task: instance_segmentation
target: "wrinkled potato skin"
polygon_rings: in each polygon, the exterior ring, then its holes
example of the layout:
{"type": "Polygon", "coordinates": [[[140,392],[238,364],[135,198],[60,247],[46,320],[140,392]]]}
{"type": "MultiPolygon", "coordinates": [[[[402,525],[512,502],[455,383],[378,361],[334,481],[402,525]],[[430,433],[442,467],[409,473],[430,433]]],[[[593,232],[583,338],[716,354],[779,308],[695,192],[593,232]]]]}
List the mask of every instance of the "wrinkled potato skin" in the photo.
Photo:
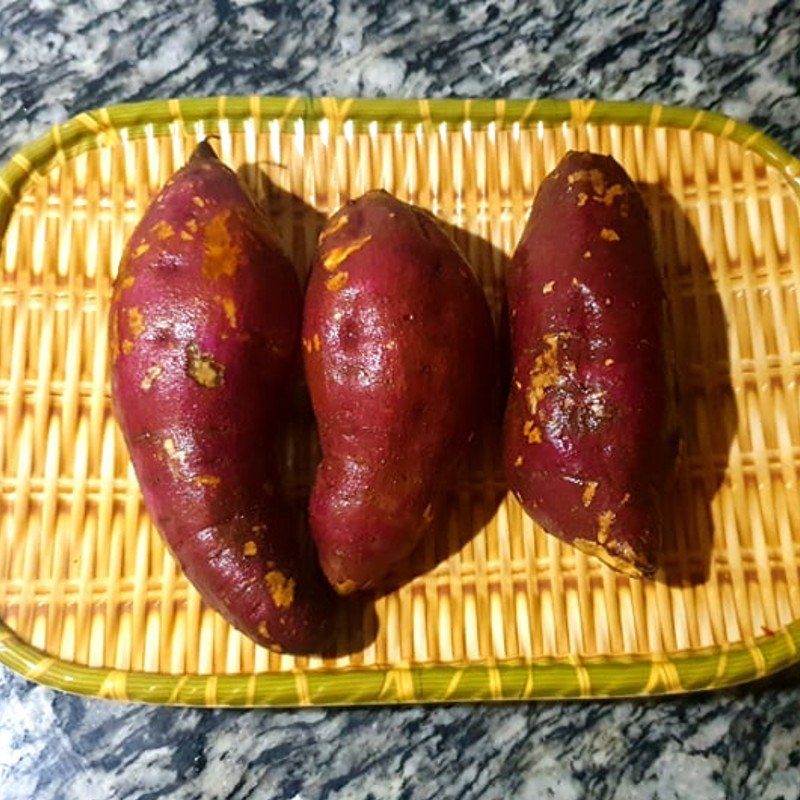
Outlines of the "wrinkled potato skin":
{"type": "Polygon", "coordinates": [[[512,264],[507,286],[510,314],[514,371],[504,427],[504,461],[509,485],[526,510],[543,528],[630,575],[651,575],[655,570],[661,537],[660,500],[673,467],[677,441],[673,382],[665,345],[663,289],[655,259],[648,215],[635,185],[612,157],[571,151],[543,182],[512,264]]]}
{"type": "Polygon", "coordinates": [[[317,473],[310,504],[311,525],[324,573],[341,595],[372,586],[413,549],[431,521],[438,496],[477,427],[492,390],[493,325],[484,294],[466,261],[432,216],[377,190],[343,206],[323,229],[306,296],[303,331],[305,370],[318,425],[323,458],[317,473]]]}
{"type": "Polygon", "coordinates": [[[332,594],[321,575],[305,567],[278,487],[270,455],[288,386],[293,378],[299,343],[301,295],[296,274],[266,222],[235,176],[216,157],[211,147],[203,142],[185,167],[172,177],[147,210],[125,249],[110,310],[111,378],[114,412],[121,425],[151,517],[185,572],[209,605],[262,646],[299,653],[317,650],[325,644],[331,626],[327,617],[332,594]]]}

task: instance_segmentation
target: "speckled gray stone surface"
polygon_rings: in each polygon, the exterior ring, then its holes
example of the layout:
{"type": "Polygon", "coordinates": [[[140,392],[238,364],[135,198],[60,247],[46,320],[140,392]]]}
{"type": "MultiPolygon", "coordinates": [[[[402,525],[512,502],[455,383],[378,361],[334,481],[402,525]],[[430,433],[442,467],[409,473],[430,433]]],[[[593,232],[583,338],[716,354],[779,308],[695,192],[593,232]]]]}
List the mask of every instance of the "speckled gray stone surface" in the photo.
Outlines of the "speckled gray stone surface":
{"type": "MultiPolygon", "coordinates": [[[[204,0],[182,3],[141,0],[0,0],[0,158],[53,124],[89,107],[147,97],[244,93],[537,96],[589,96],[683,103],[721,110],[762,127],[795,152],[800,151],[800,11],[793,0],[586,2],[409,2],[245,2],[204,0]]],[[[127,798],[281,798],[287,800],[409,798],[761,798],[800,798],[800,670],[790,671],[766,684],[717,694],[663,701],[274,712],[199,711],[124,706],[72,697],[28,684],[0,667],[0,800],[127,798]]]]}

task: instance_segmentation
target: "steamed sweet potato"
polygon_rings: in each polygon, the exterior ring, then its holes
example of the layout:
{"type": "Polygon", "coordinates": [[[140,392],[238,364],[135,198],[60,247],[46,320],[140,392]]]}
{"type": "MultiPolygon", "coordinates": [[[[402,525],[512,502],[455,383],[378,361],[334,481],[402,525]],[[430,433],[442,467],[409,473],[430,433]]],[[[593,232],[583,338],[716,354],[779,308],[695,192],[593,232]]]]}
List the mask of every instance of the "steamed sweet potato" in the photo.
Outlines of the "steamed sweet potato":
{"type": "Polygon", "coordinates": [[[485,296],[462,255],[433,217],[382,192],[371,192],[341,208],[324,227],[307,291],[303,325],[306,375],[318,424],[323,459],[318,469],[310,503],[310,521],[323,569],[334,588],[342,595],[372,586],[395,564],[409,554],[430,522],[439,493],[476,428],[491,391],[491,361],[494,333],[485,296]]]}
{"type": "Polygon", "coordinates": [[[300,653],[323,647],[329,632],[330,591],[318,570],[307,568],[281,496],[270,453],[299,349],[301,294],[295,271],[263,218],[234,175],[203,142],[185,167],[171,178],[143,216],[124,252],[110,313],[113,401],[151,517],[188,577],[210,605],[260,645],[300,653]]]}
{"type": "Polygon", "coordinates": [[[672,469],[677,443],[671,373],[665,345],[663,292],[654,254],[648,215],[637,189],[620,165],[610,157],[571,151],[543,182],[512,264],[508,282],[514,373],[505,419],[504,460],[510,486],[528,513],[548,531],[628,574],[639,576],[654,572],[660,543],[660,499],[672,469]]]}

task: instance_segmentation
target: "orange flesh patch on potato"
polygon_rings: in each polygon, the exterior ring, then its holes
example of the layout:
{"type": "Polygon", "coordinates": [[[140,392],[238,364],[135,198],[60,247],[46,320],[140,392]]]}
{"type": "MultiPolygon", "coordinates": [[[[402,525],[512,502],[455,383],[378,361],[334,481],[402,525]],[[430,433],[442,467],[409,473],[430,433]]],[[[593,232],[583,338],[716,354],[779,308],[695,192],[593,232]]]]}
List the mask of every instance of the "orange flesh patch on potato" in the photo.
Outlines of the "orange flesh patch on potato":
{"type": "Polygon", "coordinates": [[[321,340],[318,334],[315,333],[313,336],[313,348],[316,352],[321,350],[321,340]]]}
{"type": "Polygon", "coordinates": [[[591,251],[587,250],[583,253],[583,258],[586,259],[590,259],[591,257],[591,251]]]}
{"type": "Polygon", "coordinates": [[[218,297],[216,298],[222,307],[231,328],[236,329],[237,327],[237,319],[236,306],[234,300],[230,297],[218,297]]]}
{"type": "Polygon", "coordinates": [[[128,310],[128,318],[130,331],[134,338],[140,337],[144,330],[144,322],[142,313],[138,307],[133,307],[128,310]]]}
{"type": "Polygon", "coordinates": [[[521,466],[523,462],[523,460],[522,456],[518,456],[514,462],[514,466],[521,466]]]}
{"type": "Polygon", "coordinates": [[[638,564],[640,560],[630,546],[622,547],[624,558],[610,552],[607,548],[595,542],[579,538],[572,541],[573,546],[591,556],[595,556],[611,567],[632,577],[638,578],[642,577],[642,571],[638,564]]]}
{"type": "Polygon", "coordinates": [[[152,387],[155,381],[156,381],[163,371],[162,366],[154,365],[147,369],[145,375],[140,384],[142,390],[149,391],[152,387]]]}
{"type": "Polygon", "coordinates": [[[193,234],[197,232],[198,228],[197,222],[194,218],[190,218],[186,223],[186,227],[187,231],[193,234]]]}
{"type": "Polygon", "coordinates": [[[592,188],[595,193],[599,195],[603,195],[605,190],[605,178],[602,172],[596,169],[591,169],[587,170],[579,170],[568,175],[567,180],[570,185],[579,181],[587,181],[591,182],[592,188]]]}
{"type": "Polygon", "coordinates": [[[173,439],[169,437],[163,441],[163,448],[170,462],[170,468],[174,473],[180,477],[181,472],[186,466],[186,451],[177,449],[173,439]]]}
{"type": "Polygon", "coordinates": [[[243,550],[243,554],[247,557],[251,557],[257,555],[257,546],[255,542],[251,540],[244,542],[243,550]]]}
{"type": "Polygon", "coordinates": [[[230,210],[225,210],[214,216],[207,224],[205,229],[202,271],[203,276],[212,280],[216,280],[224,276],[232,276],[236,272],[240,253],[239,248],[234,245],[227,225],[227,221],[231,214],[230,210]]]}
{"type": "Polygon", "coordinates": [[[543,398],[546,389],[556,385],[560,377],[558,366],[558,349],[559,333],[545,335],[543,339],[545,346],[544,350],[535,358],[533,368],[530,374],[529,390],[527,395],[529,411],[532,415],[536,413],[539,401],[543,398]]]}
{"type": "Polygon", "coordinates": [[[163,220],[161,220],[150,230],[161,240],[165,240],[171,237],[175,234],[175,230],[170,224],[163,220]]]}
{"type": "Polygon", "coordinates": [[[607,206],[611,206],[613,203],[615,198],[619,196],[621,197],[625,195],[625,191],[620,184],[614,184],[608,188],[608,190],[601,196],[595,197],[594,199],[602,202],[607,206]]]}
{"type": "Polygon", "coordinates": [[[139,244],[136,249],[132,252],[131,257],[133,258],[137,258],[146,253],[150,248],[150,244],[142,242],[144,243],[139,244]]]}
{"type": "Polygon", "coordinates": [[[119,352],[119,312],[117,308],[112,307],[109,314],[111,315],[109,336],[110,340],[110,347],[112,358],[116,358],[119,352]]]}
{"type": "Polygon", "coordinates": [[[123,340],[121,348],[123,353],[127,355],[131,353],[133,349],[133,341],[127,340],[123,340]]]}
{"type": "Polygon", "coordinates": [[[330,278],[325,282],[326,288],[330,291],[337,291],[344,287],[347,282],[349,275],[349,273],[345,271],[341,271],[330,278]]]}
{"type": "Polygon", "coordinates": [[[180,234],[180,238],[185,241],[192,241],[194,238],[190,232],[186,231],[181,231],[180,234]]]}
{"type": "Polygon", "coordinates": [[[223,384],[224,366],[215,361],[211,354],[200,352],[199,348],[194,342],[186,346],[186,372],[196,383],[206,388],[215,388],[223,384]]]}
{"type": "Polygon", "coordinates": [[[617,514],[610,510],[607,510],[600,513],[598,517],[598,521],[597,540],[600,544],[604,544],[608,540],[608,536],[617,514]]]}
{"type": "Polygon", "coordinates": [[[202,197],[196,196],[192,197],[192,202],[197,206],[201,208],[202,208],[206,205],[205,202],[202,197]]]}
{"type": "Polygon", "coordinates": [[[322,264],[323,268],[329,272],[335,272],[344,261],[351,255],[359,250],[372,239],[371,234],[351,242],[351,244],[332,249],[323,257],[322,264]]]}
{"type": "Polygon", "coordinates": [[[613,358],[609,358],[605,359],[604,364],[606,366],[612,366],[615,362],[613,358]]]}
{"type": "Polygon", "coordinates": [[[591,504],[594,498],[598,484],[598,481],[588,481],[584,488],[582,496],[582,502],[584,506],[588,508],[591,504]]]}
{"type": "Polygon", "coordinates": [[[210,475],[200,475],[193,478],[193,482],[199,485],[211,486],[215,486],[219,484],[221,480],[218,476],[210,475]]]}
{"type": "Polygon", "coordinates": [[[334,234],[346,226],[349,220],[346,214],[342,214],[327,224],[320,233],[318,241],[322,243],[325,239],[334,234]]]}
{"type": "Polygon", "coordinates": [[[578,197],[578,201],[577,203],[578,207],[583,207],[588,200],[588,195],[584,192],[579,192],[578,197]]]}
{"type": "Polygon", "coordinates": [[[526,438],[529,444],[540,443],[542,442],[542,438],[541,429],[535,425],[533,420],[527,420],[523,426],[523,434],[526,438]]]}
{"type": "Polygon", "coordinates": [[[280,608],[286,608],[292,605],[294,597],[295,581],[291,578],[286,578],[279,570],[272,570],[266,574],[264,579],[271,597],[275,605],[280,608]]]}
{"type": "Polygon", "coordinates": [[[135,283],[135,276],[127,276],[121,280],[120,284],[121,290],[125,290],[129,289],[133,287],[135,283]]]}
{"type": "Polygon", "coordinates": [[[600,237],[604,240],[611,242],[620,241],[620,238],[618,234],[615,230],[608,228],[603,228],[600,233],[600,237]]]}
{"type": "Polygon", "coordinates": [[[555,281],[549,281],[543,285],[542,294],[545,295],[550,293],[554,290],[555,281]]]}

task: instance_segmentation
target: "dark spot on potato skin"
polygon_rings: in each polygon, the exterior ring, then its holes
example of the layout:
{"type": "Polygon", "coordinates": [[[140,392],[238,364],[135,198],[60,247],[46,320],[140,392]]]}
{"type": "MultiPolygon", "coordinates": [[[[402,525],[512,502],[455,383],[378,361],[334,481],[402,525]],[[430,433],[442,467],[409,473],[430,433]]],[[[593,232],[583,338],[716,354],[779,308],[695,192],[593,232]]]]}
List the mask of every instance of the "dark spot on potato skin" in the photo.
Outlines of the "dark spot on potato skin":
{"type": "Polygon", "coordinates": [[[170,345],[176,343],[177,339],[172,328],[167,326],[162,325],[150,330],[153,342],[158,345],[170,345]]]}
{"type": "Polygon", "coordinates": [[[340,321],[338,332],[338,343],[346,350],[355,349],[358,345],[360,332],[358,322],[351,318],[340,321]]]}

